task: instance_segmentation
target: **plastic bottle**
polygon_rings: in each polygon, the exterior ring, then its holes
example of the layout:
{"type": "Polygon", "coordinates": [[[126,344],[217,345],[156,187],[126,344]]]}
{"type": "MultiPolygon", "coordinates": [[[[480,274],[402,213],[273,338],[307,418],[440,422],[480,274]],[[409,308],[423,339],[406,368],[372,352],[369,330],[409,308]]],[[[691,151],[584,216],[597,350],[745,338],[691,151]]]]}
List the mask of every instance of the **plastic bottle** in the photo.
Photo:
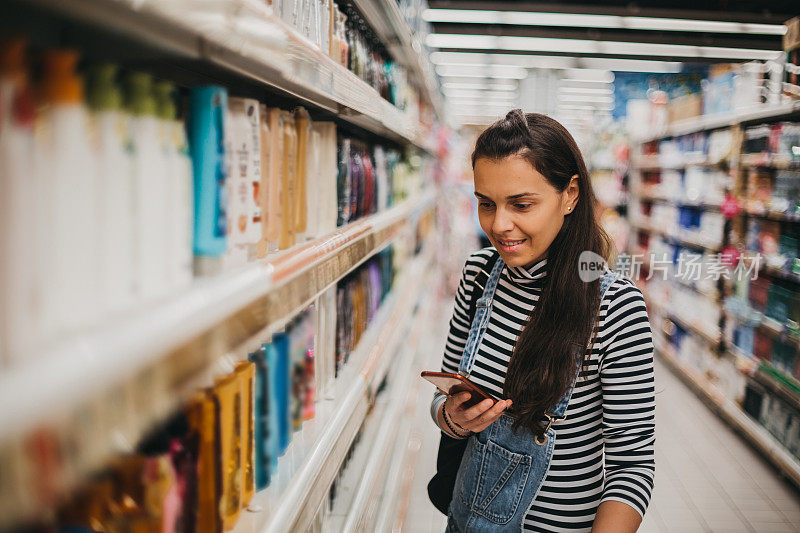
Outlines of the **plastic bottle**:
{"type": "Polygon", "coordinates": [[[0,45],[0,181],[3,193],[0,197],[0,265],[0,365],[4,361],[14,364],[29,356],[35,341],[36,330],[35,297],[37,274],[33,266],[35,262],[35,227],[37,201],[32,177],[34,144],[33,125],[33,103],[28,80],[24,40],[18,39],[0,45]]]}
{"type": "Polygon", "coordinates": [[[188,130],[193,168],[194,198],[194,255],[209,258],[219,258],[226,252],[227,202],[225,195],[225,185],[228,173],[224,139],[226,128],[227,96],[225,89],[218,87],[199,87],[192,90],[191,94],[188,130]]]}
{"type": "Polygon", "coordinates": [[[123,96],[117,82],[117,67],[110,64],[96,65],[88,72],[87,100],[92,113],[94,156],[97,161],[98,178],[97,185],[98,212],[97,217],[100,299],[103,309],[114,312],[131,306],[134,301],[133,236],[134,219],[133,202],[132,166],[131,155],[128,150],[130,121],[130,116],[122,111],[123,96]]]}
{"type": "Polygon", "coordinates": [[[193,280],[192,253],[193,213],[193,185],[192,162],[189,156],[185,125],[177,117],[177,111],[173,95],[174,85],[165,81],[156,82],[154,89],[158,116],[161,121],[161,133],[165,151],[167,171],[165,184],[166,194],[167,268],[167,278],[171,289],[175,289],[187,286],[193,280]]]}
{"type": "Polygon", "coordinates": [[[95,161],[91,149],[87,109],[83,104],[84,90],[83,83],[76,73],[78,53],[70,50],[59,50],[45,53],[41,90],[44,107],[37,130],[42,131],[42,150],[36,155],[43,163],[39,167],[41,181],[45,190],[39,210],[54,210],[41,259],[46,261],[48,283],[44,289],[45,333],[46,342],[62,334],[89,325],[98,314],[96,281],[97,277],[98,255],[95,161]]]}
{"type": "Polygon", "coordinates": [[[134,268],[137,296],[143,300],[150,300],[163,294],[166,290],[167,271],[165,258],[167,254],[167,227],[166,160],[159,142],[159,123],[156,115],[157,107],[153,92],[152,77],[146,73],[132,72],[125,77],[126,107],[132,116],[130,132],[132,149],[134,220],[134,268]]]}

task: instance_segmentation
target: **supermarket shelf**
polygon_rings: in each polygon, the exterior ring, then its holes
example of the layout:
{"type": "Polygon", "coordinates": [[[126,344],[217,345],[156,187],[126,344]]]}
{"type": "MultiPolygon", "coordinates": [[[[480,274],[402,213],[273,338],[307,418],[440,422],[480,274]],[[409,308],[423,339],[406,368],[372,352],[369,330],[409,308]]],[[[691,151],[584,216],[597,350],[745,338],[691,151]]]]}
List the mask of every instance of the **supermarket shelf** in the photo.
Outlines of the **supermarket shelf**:
{"type": "MultiPolygon", "coordinates": [[[[800,222],[800,215],[790,215],[785,213],[773,212],[760,212],[753,210],[744,211],[740,214],[746,215],[745,216],[781,222],[800,222]]],[[[740,205],[745,203],[740,200],[740,205]]]]}
{"type": "Polygon", "coordinates": [[[678,136],[704,131],[723,128],[743,123],[772,119],[800,111],[800,101],[773,106],[766,106],[752,111],[727,113],[716,115],[694,117],[677,122],[671,125],[662,133],[638,139],[634,142],[644,143],[666,138],[678,136]]]}
{"type": "Polygon", "coordinates": [[[677,323],[682,327],[692,332],[706,341],[710,346],[715,347],[720,343],[722,333],[718,330],[712,332],[708,331],[689,320],[683,317],[678,313],[664,305],[657,303],[651,299],[647,299],[647,304],[649,308],[653,308],[661,314],[667,317],[671,320],[677,323]]]}
{"type": "Polygon", "coordinates": [[[761,273],[765,273],[772,276],[783,280],[790,281],[796,283],[800,283],[800,274],[795,273],[783,270],[783,269],[767,265],[764,265],[760,270],[761,273]]]}
{"type": "Polygon", "coordinates": [[[642,221],[632,221],[630,226],[635,229],[662,236],[667,239],[688,247],[701,248],[713,253],[717,253],[721,250],[721,246],[715,245],[711,245],[672,235],[662,230],[656,228],[649,224],[642,221]]]}
{"type": "Polygon", "coordinates": [[[763,427],[747,415],[736,402],[728,398],[698,370],[682,362],[676,355],[671,347],[663,343],[656,342],[656,350],[660,357],[675,374],[682,378],[685,383],[694,391],[696,395],[739,433],[748,442],[760,452],[788,478],[800,488],[800,462],[763,427]]]}
{"type": "Polygon", "coordinates": [[[800,412],[800,397],[797,391],[800,387],[800,382],[792,376],[788,375],[783,371],[767,361],[760,361],[760,368],[752,374],[753,379],[775,394],[794,409],[800,412]],[[788,383],[783,383],[775,376],[771,373],[779,374],[781,378],[792,385],[787,387],[788,383]],[[763,369],[767,369],[766,373],[763,369]]]}
{"type": "Polygon", "coordinates": [[[777,169],[795,169],[800,168],[800,160],[785,156],[780,156],[767,153],[752,153],[748,154],[742,154],[740,159],[742,167],[751,168],[759,168],[763,167],[777,169]]]}
{"type": "MultiPolygon", "coordinates": [[[[370,368],[378,358],[388,363],[376,366],[386,369],[401,346],[405,331],[403,327],[412,315],[416,303],[424,298],[424,294],[413,289],[424,276],[433,257],[433,247],[429,245],[403,273],[372,323],[368,328],[336,383],[338,389],[331,399],[322,399],[318,408],[320,413],[314,420],[305,423],[302,430],[294,436],[287,452],[279,461],[278,472],[268,488],[256,494],[250,505],[250,512],[242,515],[233,532],[257,532],[304,531],[308,529],[326,497],[343,461],[367,415],[371,397],[370,368]]],[[[373,381],[381,382],[384,375],[375,375],[373,381]]]]}
{"type": "MultiPolygon", "coordinates": [[[[418,392],[423,382],[416,372],[408,372],[407,365],[413,361],[405,360],[394,369],[394,381],[389,392],[379,401],[385,405],[385,411],[379,414],[380,425],[368,458],[363,468],[354,472],[358,483],[347,513],[339,517],[335,517],[331,524],[331,531],[348,533],[367,530],[370,524],[374,524],[378,508],[386,503],[381,484],[396,484],[397,478],[392,478],[388,471],[395,466],[394,455],[397,444],[404,445],[407,440],[406,430],[411,428],[402,427],[407,407],[418,400],[418,392]]],[[[422,338],[421,331],[425,324],[430,324],[429,312],[419,312],[409,333],[411,337],[403,349],[405,359],[413,359],[419,349],[422,338]]]]}
{"type": "Polygon", "coordinates": [[[722,161],[713,161],[703,156],[687,156],[680,164],[664,166],[661,162],[659,155],[647,155],[632,159],[632,168],[640,170],[677,170],[684,169],[688,167],[699,166],[715,166],[722,161]]]}
{"type": "Polygon", "coordinates": [[[395,60],[413,73],[420,84],[425,87],[424,93],[428,101],[433,107],[441,122],[444,117],[444,106],[430,61],[423,55],[424,51],[420,42],[413,34],[402,14],[396,0],[353,0],[355,4],[378,35],[379,39],[387,46],[395,60]]]}
{"type": "Polygon", "coordinates": [[[331,234],[282,253],[264,263],[254,264],[235,272],[197,281],[193,287],[168,300],[110,320],[89,332],[64,341],[34,358],[32,363],[0,374],[0,443],[60,414],[53,411],[55,406],[66,411],[156,363],[169,362],[176,382],[185,382],[206,369],[223,354],[245,349],[272,324],[293,316],[339,279],[386,246],[419,214],[433,206],[434,194],[429,193],[378,214],[353,223],[331,234]]]}
{"type": "Polygon", "coordinates": [[[734,363],[737,369],[744,374],[751,375],[755,372],[760,361],[752,355],[748,355],[740,351],[737,347],[730,345],[725,353],[734,363]]]}
{"type": "Polygon", "coordinates": [[[353,124],[398,142],[411,144],[434,154],[434,146],[419,124],[414,124],[407,114],[383,99],[378,92],[353,73],[333,60],[278,17],[264,4],[255,0],[229,0],[223,10],[218,3],[212,3],[213,11],[199,1],[188,11],[186,3],[159,3],[154,1],[114,0],[14,0],[50,10],[76,20],[84,21],[184,58],[205,61],[293,96],[314,107],[326,110],[353,124]]]}
{"type": "Polygon", "coordinates": [[[663,196],[638,192],[632,192],[629,194],[633,197],[643,201],[663,203],[667,203],[675,206],[717,211],[721,210],[721,204],[697,203],[692,203],[677,199],[673,199],[663,196]]]}

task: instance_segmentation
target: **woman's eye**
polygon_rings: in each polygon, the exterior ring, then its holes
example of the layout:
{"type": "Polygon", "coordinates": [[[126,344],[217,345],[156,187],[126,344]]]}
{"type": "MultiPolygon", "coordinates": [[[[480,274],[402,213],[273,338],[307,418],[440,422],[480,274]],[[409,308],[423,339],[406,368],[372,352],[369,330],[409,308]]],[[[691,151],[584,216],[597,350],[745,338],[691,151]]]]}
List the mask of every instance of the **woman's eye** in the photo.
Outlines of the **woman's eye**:
{"type": "Polygon", "coordinates": [[[493,204],[490,202],[479,202],[479,207],[486,209],[493,207],[493,204]]]}
{"type": "Polygon", "coordinates": [[[521,210],[524,209],[530,208],[532,204],[528,203],[518,203],[514,204],[514,207],[521,210]]]}

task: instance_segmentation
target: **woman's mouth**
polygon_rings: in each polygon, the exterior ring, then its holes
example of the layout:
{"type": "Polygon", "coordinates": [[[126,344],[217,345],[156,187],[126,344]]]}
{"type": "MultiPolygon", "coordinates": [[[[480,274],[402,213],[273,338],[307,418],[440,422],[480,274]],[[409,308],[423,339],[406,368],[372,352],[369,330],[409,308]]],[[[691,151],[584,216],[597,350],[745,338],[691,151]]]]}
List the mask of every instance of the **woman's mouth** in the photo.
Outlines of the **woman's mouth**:
{"type": "Polygon", "coordinates": [[[512,253],[518,250],[525,241],[527,239],[515,240],[498,239],[498,244],[500,245],[501,251],[508,253],[512,253]]]}

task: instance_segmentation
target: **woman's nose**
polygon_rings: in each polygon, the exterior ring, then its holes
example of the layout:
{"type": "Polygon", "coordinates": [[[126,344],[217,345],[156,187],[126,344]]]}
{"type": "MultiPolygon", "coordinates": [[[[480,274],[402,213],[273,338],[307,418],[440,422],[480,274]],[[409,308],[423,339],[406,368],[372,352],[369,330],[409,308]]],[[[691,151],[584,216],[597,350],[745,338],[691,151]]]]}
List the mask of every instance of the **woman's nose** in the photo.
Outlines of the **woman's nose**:
{"type": "Polygon", "coordinates": [[[501,234],[509,231],[514,229],[514,224],[510,215],[503,209],[498,209],[494,218],[492,226],[492,231],[496,234],[501,234]]]}

